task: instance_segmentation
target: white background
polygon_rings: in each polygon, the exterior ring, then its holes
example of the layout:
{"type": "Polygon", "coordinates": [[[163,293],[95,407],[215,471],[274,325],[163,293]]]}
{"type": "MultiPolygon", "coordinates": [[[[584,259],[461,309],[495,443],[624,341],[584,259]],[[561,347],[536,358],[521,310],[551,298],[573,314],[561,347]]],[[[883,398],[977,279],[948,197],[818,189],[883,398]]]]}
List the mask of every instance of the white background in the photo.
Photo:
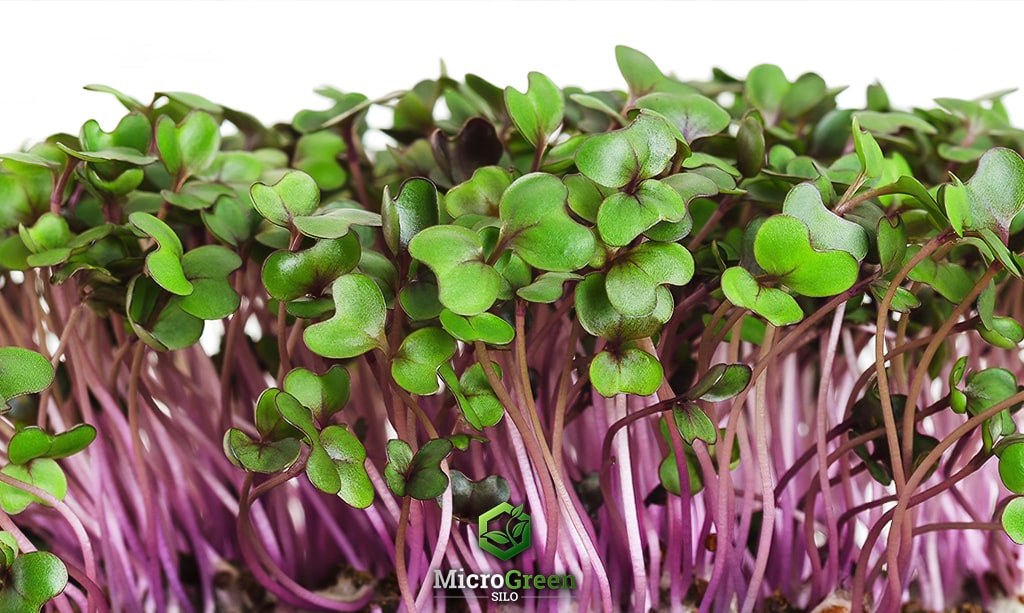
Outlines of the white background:
{"type": "MultiPolygon", "coordinates": [[[[685,78],[705,78],[716,65],[740,77],[759,62],[779,63],[791,79],[806,71],[818,71],[830,85],[850,85],[839,101],[844,105],[863,105],[865,86],[877,79],[885,85],[894,104],[905,107],[927,104],[936,96],[971,98],[999,89],[1024,85],[1020,43],[1023,12],[1012,2],[655,2],[377,2],[112,2],[0,2],[0,151],[9,151],[58,131],[76,133],[85,119],[96,118],[109,130],[124,111],[112,97],[80,89],[89,82],[111,85],[146,102],[155,90],[190,91],[251,113],[265,121],[289,120],[297,109],[330,106],[311,91],[324,83],[373,97],[438,75],[442,57],[454,77],[473,72],[495,83],[525,89],[527,71],[539,69],[561,85],[575,84],[591,89],[624,87],[614,61],[614,44],[627,44],[648,53],[664,70],[685,78]]],[[[1024,92],[1007,98],[1012,118],[1024,123],[1024,92]]]]}

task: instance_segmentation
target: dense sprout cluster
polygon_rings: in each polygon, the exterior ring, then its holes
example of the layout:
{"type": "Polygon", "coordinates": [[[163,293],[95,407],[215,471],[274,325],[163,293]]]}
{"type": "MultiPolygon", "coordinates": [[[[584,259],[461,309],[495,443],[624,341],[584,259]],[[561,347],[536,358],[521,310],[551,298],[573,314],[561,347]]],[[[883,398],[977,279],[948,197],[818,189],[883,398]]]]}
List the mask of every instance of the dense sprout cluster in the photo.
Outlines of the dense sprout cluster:
{"type": "MultiPolygon", "coordinates": [[[[0,472],[0,611],[88,611],[434,610],[452,606],[431,584],[434,569],[520,570],[577,577],[575,590],[518,604],[527,610],[799,610],[825,603],[861,610],[935,609],[1017,595],[1024,516],[1024,496],[1024,443],[1013,414],[1021,406],[1022,268],[1024,133],[1010,124],[999,93],[976,100],[942,98],[931,109],[895,110],[880,85],[870,86],[864,109],[838,109],[838,92],[813,73],[790,80],[777,66],[758,65],[742,80],[716,70],[709,81],[685,82],[665,74],[641,52],[620,46],[615,52],[627,90],[584,92],[530,72],[527,91],[444,75],[377,99],[325,88],[331,106],[273,126],[194,94],[162,91],[148,104],[103,85],[129,112],[109,133],[93,121],[0,160],[0,380],[6,464],[0,472]],[[480,515],[503,502],[532,521],[533,544],[509,563],[482,555],[475,532],[480,515]],[[371,106],[394,113],[387,127],[366,124],[371,106]]],[[[493,606],[468,587],[446,594],[474,613],[493,606]]],[[[494,538],[517,539],[527,524],[520,522],[494,538]]]]}

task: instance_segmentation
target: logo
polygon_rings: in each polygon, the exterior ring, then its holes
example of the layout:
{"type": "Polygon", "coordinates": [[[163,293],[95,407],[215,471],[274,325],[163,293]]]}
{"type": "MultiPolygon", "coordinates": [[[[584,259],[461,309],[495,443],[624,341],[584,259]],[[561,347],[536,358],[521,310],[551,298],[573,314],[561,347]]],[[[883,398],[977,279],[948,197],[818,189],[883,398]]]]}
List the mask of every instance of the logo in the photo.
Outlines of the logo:
{"type": "Polygon", "coordinates": [[[489,553],[500,560],[507,561],[530,547],[531,541],[531,520],[529,515],[523,512],[523,504],[513,508],[508,502],[504,502],[480,515],[478,523],[478,543],[481,549],[489,553]]]}

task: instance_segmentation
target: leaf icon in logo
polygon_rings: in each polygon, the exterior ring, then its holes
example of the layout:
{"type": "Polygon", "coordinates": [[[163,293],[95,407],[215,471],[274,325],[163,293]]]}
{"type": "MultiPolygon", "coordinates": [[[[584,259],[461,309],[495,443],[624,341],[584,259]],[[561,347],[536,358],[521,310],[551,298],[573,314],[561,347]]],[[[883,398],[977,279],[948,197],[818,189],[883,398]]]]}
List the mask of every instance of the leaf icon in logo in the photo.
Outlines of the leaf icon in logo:
{"type": "Polygon", "coordinates": [[[504,532],[495,530],[484,533],[483,537],[497,544],[502,545],[506,545],[511,542],[507,535],[504,532]]]}

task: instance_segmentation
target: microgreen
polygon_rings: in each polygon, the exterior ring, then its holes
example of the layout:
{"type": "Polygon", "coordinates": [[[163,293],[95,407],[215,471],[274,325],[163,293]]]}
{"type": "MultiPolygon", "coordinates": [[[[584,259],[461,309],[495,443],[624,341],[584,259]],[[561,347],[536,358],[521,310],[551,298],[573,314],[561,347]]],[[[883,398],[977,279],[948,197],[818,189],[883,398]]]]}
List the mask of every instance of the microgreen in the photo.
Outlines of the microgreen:
{"type": "MultiPolygon", "coordinates": [[[[447,72],[377,98],[324,86],[325,103],[274,125],[196,94],[169,90],[145,99],[93,84],[124,117],[105,127],[94,121],[0,157],[0,501],[0,611],[210,610],[440,610],[433,571],[493,572],[478,544],[516,541],[533,520],[532,543],[514,561],[540,578],[563,570],[577,577],[575,591],[551,590],[537,610],[825,610],[842,597],[851,611],[999,607],[994,594],[1017,595],[1024,538],[1024,436],[1019,429],[1024,260],[1024,132],[1012,125],[1000,91],[974,100],[950,97],[908,110],[873,83],[863,108],[846,108],[823,76],[762,64],[737,77],[717,69],[704,80],[680,80],[664,61],[623,45],[614,49],[622,87],[591,92],[524,69],[525,89],[447,72]],[[497,507],[515,522],[486,525],[497,507]]],[[[477,592],[452,587],[475,611],[477,592]]]]}

